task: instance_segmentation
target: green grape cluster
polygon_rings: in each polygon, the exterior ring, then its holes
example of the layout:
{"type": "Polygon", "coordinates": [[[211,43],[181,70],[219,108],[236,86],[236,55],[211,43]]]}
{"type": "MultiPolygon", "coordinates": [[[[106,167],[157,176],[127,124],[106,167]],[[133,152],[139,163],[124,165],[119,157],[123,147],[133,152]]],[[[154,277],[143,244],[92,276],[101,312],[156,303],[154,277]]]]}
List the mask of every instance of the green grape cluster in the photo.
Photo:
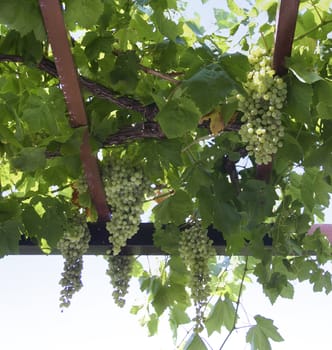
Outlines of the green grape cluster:
{"type": "Polygon", "coordinates": [[[59,241],[57,246],[61,253],[64,259],[64,267],[61,275],[62,277],[59,283],[62,287],[60,298],[60,307],[68,307],[75,292],[78,292],[82,286],[81,276],[83,267],[83,255],[88,250],[90,238],[90,234],[88,228],[83,220],[79,217],[74,217],[68,220],[68,225],[65,230],[64,235],[59,241]]]}
{"type": "Polygon", "coordinates": [[[75,187],[80,194],[84,193],[88,191],[88,186],[86,181],[84,177],[85,176],[80,176],[75,183],[75,187]]]}
{"type": "Polygon", "coordinates": [[[216,254],[212,244],[212,240],[210,240],[207,234],[207,230],[202,228],[199,223],[196,223],[183,231],[180,238],[179,245],[179,253],[190,274],[190,279],[189,286],[191,290],[191,295],[195,307],[196,315],[193,321],[195,322],[195,332],[200,332],[203,330],[204,312],[210,293],[210,285],[209,287],[210,277],[208,263],[210,257],[216,254]]]}
{"type": "Polygon", "coordinates": [[[125,297],[128,291],[134,259],[132,256],[115,255],[108,254],[104,257],[108,264],[108,268],[106,273],[110,278],[110,282],[113,287],[113,292],[112,294],[114,302],[120,307],[123,307],[125,304],[125,297]]]}
{"type": "Polygon", "coordinates": [[[276,153],[279,147],[283,147],[281,139],[284,135],[284,128],[281,121],[282,109],[286,99],[287,91],[287,85],[281,78],[276,76],[275,72],[271,67],[271,59],[265,55],[265,51],[259,48],[252,50],[249,56],[249,63],[253,66],[253,70],[248,73],[247,77],[247,81],[244,85],[247,92],[247,96],[237,94],[238,102],[238,109],[244,113],[241,120],[243,123],[239,132],[243,141],[247,144],[246,148],[250,156],[254,156],[257,164],[269,164],[272,160],[272,155],[276,153]]]}
{"type": "Polygon", "coordinates": [[[110,234],[109,241],[112,246],[112,251],[113,255],[117,255],[126,244],[127,240],[137,233],[140,221],[140,217],[143,212],[142,208],[144,200],[144,195],[150,191],[150,187],[145,177],[141,168],[135,167],[125,161],[118,160],[112,163],[108,163],[103,170],[104,185],[108,203],[111,205],[112,213],[111,221],[107,222],[106,227],[110,234]]]}

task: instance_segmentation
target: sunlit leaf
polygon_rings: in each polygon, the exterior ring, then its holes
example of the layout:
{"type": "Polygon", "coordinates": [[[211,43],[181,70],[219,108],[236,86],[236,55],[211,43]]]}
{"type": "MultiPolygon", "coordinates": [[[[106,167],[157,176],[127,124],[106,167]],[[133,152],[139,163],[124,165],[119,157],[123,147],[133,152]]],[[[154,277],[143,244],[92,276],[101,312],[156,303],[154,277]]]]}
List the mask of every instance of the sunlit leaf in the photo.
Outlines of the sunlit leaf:
{"type": "Polygon", "coordinates": [[[185,344],[183,350],[205,350],[209,349],[207,347],[201,338],[197,333],[193,333],[190,337],[185,344]]]}
{"type": "Polygon", "coordinates": [[[251,346],[252,349],[257,350],[271,350],[272,348],[270,343],[270,339],[274,341],[279,342],[283,341],[283,339],[278,332],[276,327],[273,325],[273,321],[258,315],[255,315],[256,325],[251,327],[247,333],[246,340],[251,346]]]}

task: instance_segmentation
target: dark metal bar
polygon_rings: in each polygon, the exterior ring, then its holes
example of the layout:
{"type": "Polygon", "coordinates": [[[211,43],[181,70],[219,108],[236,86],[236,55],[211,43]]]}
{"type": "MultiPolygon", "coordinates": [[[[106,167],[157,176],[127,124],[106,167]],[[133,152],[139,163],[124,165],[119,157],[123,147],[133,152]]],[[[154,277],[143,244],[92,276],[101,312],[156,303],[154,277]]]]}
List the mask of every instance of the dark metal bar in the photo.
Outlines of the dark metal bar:
{"type": "MultiPolygon", "coordinates": [[[[162,251],[154,245],[153,236],[155,229],[153,223],[141,223],[138,231],[136,235],[127,241],[127,246],[122,251],[122,255],[168,255],[162,251]]],[[[105,223],[89,223],[88,225],[91,236],[90,246],[87,255],[103,255],[110,247],[108,240],[109,234],[105,227],[105,223]]],[[[213,240],[216,251],[218,255],[226,255],[226,242],[221,233],[214,228],[210,227],[208,231],[208,235],[213,240]]],[[[23,239],[20,243],[20,248],[19,255],[42,255],[44,254],[37,245],[30,240],[23,239]]],[[[272,246],[272,239],[266,236],[264,239],[264,246],[269,250],[272,246]]],[[[56,249],[50,254],[61,254],[56,249]]]]}
{"type": "MultiPolygon", "coordinates": [[[[138,231],[136,235],[127,241],[127,246],[122,251],[122,255],[167,255],[167,254],[154,245],[153,236],[155,228],[153,223],[141,223],[138,231]]],[[[104,223],[100,222],[101,223],[88,223],[88,227],[91,235],[90,246],[86,255],[104,255],[110,247],[108,239],[109,234],[104,223]]],[[[215,247],[217,255],[226,255],[226,241],[223,237],[222,233],[212,227],[209,227],[208,232],[209,237],[213,240],[213,246],[215,247]]],[[[44,255],[39,246],[30,240],[22,239],[20,242],[20,255],[44,255]]],[[[332,244],[332,224],[314,224],[307,233],[310,235],[318,228],[332,244]]],[[[267,235],[263,238],[263,242],[266,249],[272,249],[272,239],[267,235]]],[[[61,253],[57,250],[53,250],[50,254],[57,255],[61,253]]],[[[251,254],[244,250],[241,254],[244,255],[251,254]]]]}

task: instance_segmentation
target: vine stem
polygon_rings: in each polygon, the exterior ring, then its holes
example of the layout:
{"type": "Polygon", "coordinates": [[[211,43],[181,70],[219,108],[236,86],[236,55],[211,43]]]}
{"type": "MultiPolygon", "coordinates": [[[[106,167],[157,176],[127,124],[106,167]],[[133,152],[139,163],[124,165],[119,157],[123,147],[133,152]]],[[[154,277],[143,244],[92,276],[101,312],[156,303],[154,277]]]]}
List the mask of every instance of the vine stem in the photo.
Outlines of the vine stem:
{"type": "Polygon", "coordinates": [[[219,349],[220,350],[222,350],[224,346],[232,334],[237,328],[236,326],[238,314],[239,307],[243,289],[244,285],[244,281],[246,274],[248,270],[248,262],[249,256],[246,256],[245,260],[245,264],[241,280],[239,292],[238,297],[236,303],[236,309],[235,309],[233,325],[231,329],[226,337],[223,342],[219,349]]]}
{"type": "MultiPolygon", "coordinates": [[[[78,78],[81,86],[87,90],[95,96],[110,101],[119,107],[130,110],[135,111],[141,114],[148,120],[153,120],[155,116],[158,112],[158,107],[154,103],[149,105],[144,106],[138,101],[132,98],[124,96],[120,96],[117,92],[101,84],[86,77],[79,75],[78,78]]],[[[39,63],[35,67],[48,74],[59,79],[59,75],[55,63],[44,56],[39,63]]],[[[20,63],[25,64],[23,57],[18,55],[4,54],[0,54],[0,62],[7,62],[20,63]]]]}
{"type": "Polygon", "coordinates": [[[163,73],[147,67],[143,65],[141,65],[140,63],[139,68],[146,73],[162,79],[168,81],[173,84],[177,84],[181,82],[180,81],[174,78],[169,74],[163,73]]]}
{"type": "Polygon", "coordinates": [[[326,20],[328,21],[323,21],[315,27],[300,35],[299,35],[293,39],[295,40],[293,41],[297,41],[302,39],[313,32],[331,23],[332,23],[332,20],[326,20]]]}
{"type": "Polygon", "coordinates": [[[324,21],[316,6],[313,1],[313,0],[310,1],[310,2],[312,6],[319,18],[322,24],[323,21],[324,23],[324,21]]]}
{"type": "Polygon", "coordinates": [[[156,200],[171,196],[172,195],[176,192],[172,189],[168,191],[168,192],[157,195],[151,198],[146,199],[144,202],[156,201],[156,200]]]}

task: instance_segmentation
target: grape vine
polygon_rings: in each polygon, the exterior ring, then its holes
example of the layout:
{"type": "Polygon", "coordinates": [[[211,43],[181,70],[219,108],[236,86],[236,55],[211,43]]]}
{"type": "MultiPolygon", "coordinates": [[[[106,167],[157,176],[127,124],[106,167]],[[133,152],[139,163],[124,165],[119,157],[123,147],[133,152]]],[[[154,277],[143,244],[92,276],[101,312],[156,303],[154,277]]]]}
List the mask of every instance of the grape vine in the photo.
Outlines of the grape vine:
{"type": "Polygon", "coordinates": [[[76,216],[69,219],[64,235],[58,242],[58,247],[64,259],[64,266],[61,279],[59,283],[62,287],[60,298],[60,308],[69,307],[73,296],[77,292],[81,289],[83,285],[81,280],[81,276],[83,267],[83,254],[88,250],[90,238],[90,234],[88,229],[83,220],[80,216],[76,216]]]}
{"type": "Polygon", "coordinates": [[[196,315],[193,321],[195,322],[195,332],[198,333],[203,330],[204,312],[210,293],[210,289],[209,284],[210,280],[210,276],[208,264],[209,258],[215,254],[214,248],[212,246],[212,242],[207,235],[207,230],[203,229],[199,223],[195,223],[190,227],[186,229],[182,232],[179,244],[179,253],[190,273],[190,279],[189,286],[191,290],[191,296],[194,303],[196,315]]]}
{"type": "Polygon", "coordinates": [[[112,294],[114,301],[119,307],[123,307],[125,304],[125,297],[128,291],[132,268],[133,263],[134,259],[132,256],[126,256],[118,255],[114,256],[108,252],[104,257],[107,262],[108,266],[106,273],[110,278],[110,282],[114,289],[112,294]]]}
{"type": "Polygon", "coordinates": [[[106,227],[110,234],[109,241],[112,246],[112,254],[117,256],[120,252],[122,247],[126,246],[126,241],[136,233],[138,229],[142,212],[142,207],[145,193],[149,191],[149,185],[143,173],[142,169],[132,166],[127,161],[108,162],[103,171],[105,190],[108,202],[111,206],[112,210],[111,222],[107,222],[106,227]]]}
{"type": "MultiPolygon", "coordinates": [[[[249,283],[246,277],[252,273],[272,303],[280,296],[293,298],[292,281],[297,279],[310,281],[315,291],[331,292],[331,273],[319,264],[332,260],[330,246],[320,234],[306,235],[315,219],[324,220],[323,210],[329,206],[332,189],[331,97],[332,93],[330,51],[331,7],[329,1],[246,1],[246,6],[238,6],[239,1],[231,0],[211,11],[212,20],[205,24],[189,14],[183,1],[109,1],[105,7],[102,0],[68,1],[61,7],[72,55],[83,91],[81,97],[88,120],[85,127],[73,127],[74,108],[78,102],[70,103],[60,67],[66,65],[53,50],[45,29],[50,22],[43,20],[37,1],[3,0],[0,15],[0,257],[10,254],[42,253],[59,247],[64,257],[64,271],[61,277],[61,307],[69,306],[75,292],[81,288],[82,255],[87,248],[88,234],[83,227],[88,219],[92,237],[90,251],[101,255],[110,248],[108,273],[114,288],[113,296],[118,306],[124,303],[131,261],[124,261],[126,241],[139,230],[141,235],[133,242],[141,253],[150,255],[161,251],[168,255],[156,273],[135,261],[132,271],[148,301],[131,309],[140,314],[151,335],[157,333],[160,317],[168,317],[174,338],[180,335],[177,331],[194,321],[196,334],[189,334],[184,349],[205,348],[206,341],[200,337],[203,324],[208,336],[216,332],[235,332],[242,285],[249,283]],[[224,265],[209,259],[209,272],[206,264],[212,248],[201,223],[221,245],[226,244],[226,253],[232,256],[245,252],[255,255],[246,266],[224,265]],[[150,187],[141,169],[142,161],[145,174],[156,188],[154,197],[148,197],[155,206],[149,225],[140,224],[143,200],[150,187]],[[199,213],[193,226],[187,221],[192,213],[199,213]],[[254,167],[248,162],[236,163],[248,153],[254,167]],[[79,220],[70,218],[73,211],[84,213],[79,220]],[[98,170],[95,154],[104,155],[98,170]],[[307,252],[317,255],[308,261],[307,252]],[[212,22],[215,26],[213,34],[208,27],[212,22]],[[68,227],[63,235],[63,224],[68,221],[68,227]],[[267,240],[272,246],[265,250],[267,240]],[[233,279],[229,271],[234,267],[233,279]]],[[[271,321],[258,319],[245,338],[255,350],[269,347],[269,339],[280,339],[271,321]]],[[[209,11],[202,1],[195,4],[205,16],[209,11]]],[[[54,35],[56,40],[65,44],[67,38],[54,35]]]]}
{"type": "Polygon", "coordinates": [[[266,54],[264,50],[259,48],[254,48],[249,55],[249,63],[253,66],[253,70],[248,73],[247,77],[247,81],[244,85],[247,92],[247,96],[238,93],[237,97],[239,102],[238,107],[243,113],[241,120],[243,123],[239,132],[243,141],[247,144],[246,148],[250,155],[255,157],[256,164],[266,164],[270,163],[272,159],[272,155],[276,153],[279,147],[283,147],[281,139],[284,135],[284,129],[281,119],[282,114],[281,110],[286,99],[287,91],[286,83],[279,77],[275,76],[275,72],[271,67],[271,59],[266,54]]]}

